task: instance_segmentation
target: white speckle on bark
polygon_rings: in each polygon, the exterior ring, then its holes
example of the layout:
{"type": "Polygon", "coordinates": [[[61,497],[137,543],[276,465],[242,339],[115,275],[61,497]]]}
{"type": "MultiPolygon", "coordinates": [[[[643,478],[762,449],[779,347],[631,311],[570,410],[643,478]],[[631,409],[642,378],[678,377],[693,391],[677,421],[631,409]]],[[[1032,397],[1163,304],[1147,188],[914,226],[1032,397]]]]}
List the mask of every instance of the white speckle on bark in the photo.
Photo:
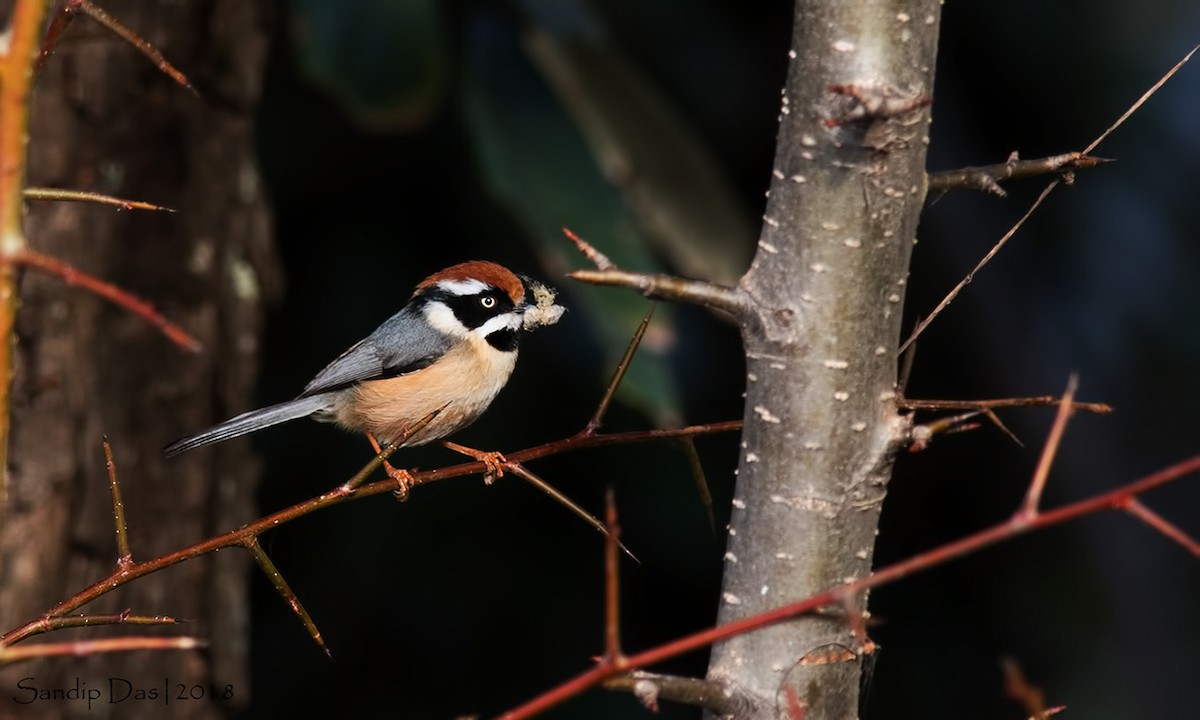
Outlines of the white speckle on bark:
{"type": "Polygon", "coordinates": [[[823,362],[824,367],[831,369],[846,369],[849,365],[848,361],[831,359],[823,362]]]}
{"type": "Polygon", "coordinates": [[[833,50],[840,52],[847,53],[855,51],[856,47],[854,43],[847,40],[837,40],[832,43],[833,50]]]}
{"type": "Polygon", "coordinates": [[[812,136],[807,134],[803,134],[801,138],[801,145],[805,147],[815,147],[817,143],[816,139],[812,136]]]}
{"type": "Polygon", "coordinates": [[[731,503],[734,508],[739,509],[745,509],[746,505],[745,501],[738,498],[734,498],[731,503]]]}
{"type": "Polygon", "coordinates": [[[908,13],[901,12],[896,15],[896,18],[899,23],[904,24],[911,22],[911,17],[908,13]]]}
{"type": "Polygon", "coordinates": [[[901,277],[897,281],[897,285],[902,287],[906,285],[906,278],[901,277]]]}
{"type": "Polygon", "coordinates": [[[894,236],[894,231],[890,230],[885,230],[882,234],[884,238],[890,238],[894,236]]]}
{"type": "Polygon", "coordinates": [[[730,605],[741,605],[741,599],[737,596],[732,593],[726,592],[722,595],[724,602],[730,605]]]}
{"type": "Polygon", "coordinates": [[[753,463],[759,461],[759,456],[755,453],[747,453],[745,458],[746,463],[753,463]]]}
{"type": "Polygon", "coordinates": [[[828,271],[828,266],[822,263],[814,263],[809,266],[811,271],[818,273],[824,273],[828,271]]]}
{"type": "Polygon", "coordinates": [[[811,152],[807,151],[802,151],[800,156],[804,159],[809,160],[813,160],[814,156],[811,152]]]}
{"type": "Polygon", "coordinates": [[[783,672],[784,668],[781,664],[775,663],[777,664],[772,664],[771,669],[774,672],[779,673],[783,672]]]}
{"type": "Polygon", "coordinates": [[[867,427],[867,423],[859,421],[852,424],[851,429],[856,432],[863,432],[867,427]]]}
{"type": "MultiPolygon", "coordinates": [[[[776,179],[782,179],[785,177],[782,171],[778,169],[773,169],[772,174],[776,179]]],[[[785,100],[786,103],[786,97],[785,100]]]]}
{"type": "Polygon", "coordinates": [[[789,59],[796,59],[797,55],[796,51],[794,50],[789,50],[788,55],[789,59]]]}
{"type": "Polygon", "coordinates": [[[799,174],[791,176],[790,180],[795,183],[802,184],[806,182],[805,176],[799,174]]]}
{"type": "Polygon", "coordinates": [[[899,294],[893,293],[887,297],[887,301],[891,303],[896,303],[900,302],[901,298],[900,298],[899,294]]]}
{"type": "Polygon", "coordinates": [[[835,231],[840,229],[840,225],[836,223],[830,222],[822,222],[821,227],[826,230],[831,231],[835,231]]]}
{"type": "Polygon", "coordinates": [[[756,382],[758,379],[757,375],[753,373],[749,373],[747,377],[748,381],[751,382],[756,382]]]}
{"type": "Polygon", "coordinates": [[[881,356],[886,354],[888,352],[884,346],[877,346],[874,351],[875,356],[881,356]]]}
{"type": "Polygon", "coordinates": [[[730,552],[725,552],[724,559],[729,562],[734,563],[738,562],[738,558],[734,553],[730,552]]]}
{"type": "Polygon", "coordinates": [[[850,397],[850,393],[843,391],[836,391],[833,396],[835,400],[842,402],[847,401],[850,397]]]}
{"type": "Polygon", "coordinates": [[[848,238],[843,241],[843,243],[846,247],[854,249],[860,248],[862,244],[861,240],[854,238],[848,238]]]}
{"type": "Polygon", "coordinates": [[[850,584],[855,582],[859,579],[855,576],[852,575],[843,577],[843,583],[850,584]]]}
{"type": "Polygon", "coordinates": [[[779,370],[783,370],[787,368],[787,364],[780,362],[773,362],[769,364],[769,369],[779,370]]]}
{"type": "Polygon", "coordinates": [[[806,450],[814,451],[822,449],[822,445],[818,442],[812,441],[808,441],[803,444],[803,448],[806,450]]]}
{"type": "Polygon", "coordinates": [[[936,23],[936,18],[932,15],[927,15],[924,20],[926,25],[932,25],[936,23]]]}
{"type": "Polygon", "coordinates": [[[801,300],[806,303],[812,303],[816,300],[810,293],[804,292],[801,296],[801,300]]]}
{"type": "Polygon", "coordinates": [[[783,552],[778,552],[773,555],[777,559],[786,561],[790,561],[794,560],[794,555],[789,553],[783,552]]]}
{"type": "Polygon", "coordinates": [[[888,401],[896,399],[896,392],[893,390],[884,390],[880,395],[880,401],[888,401]]]}
{"type": "Polygon", "coordinates": [[[778,228],[780,224],[777,220],[767,216],[764,216],[763,219],[766,224],[773,228],[778,228]]]}
{"type": "Polygon", "coordinates": [[[759,241],[758,246],[766,252],[773,254],[778,254],[778,248],[771,244],[764,241],[759,241]]]}
{"type": "MultiPolygon", "coordinates": [[[[864,560],[868,558],[870,553],[868,549],[861,549],[855,553],[855,557],[859,558],[864,560]]],[[[731,553],[727,553],[727,557],[731,555],[731,553]]]]}
{"type": "Polygon", "coordinates": [[[765,596],[768,594],[769,590],[769,586],[765,585],[763,585],[760,590],[760,594],[761,596],[765,596]]]}

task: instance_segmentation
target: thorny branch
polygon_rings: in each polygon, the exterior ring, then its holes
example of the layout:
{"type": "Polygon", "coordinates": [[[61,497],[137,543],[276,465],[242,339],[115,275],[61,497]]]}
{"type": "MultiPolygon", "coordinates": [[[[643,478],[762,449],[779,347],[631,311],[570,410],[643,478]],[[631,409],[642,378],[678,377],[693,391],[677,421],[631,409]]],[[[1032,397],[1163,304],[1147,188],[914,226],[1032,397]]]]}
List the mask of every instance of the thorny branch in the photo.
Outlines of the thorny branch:
{"type": "MultiPolygon", "coordinates": [[[[1065,177],[1061,176],[1055,178],[1046,186],[1023,216],[1004,234],[976,265],[938,304],[930,314],[918,323],[912,333],[899,349],[900,354],[914,342],[929,325],[958,295],[991,260],[1025,223],[1045,200],[1063,181],[1065,177]]],[[[1190,60],[1200,47],[1196,46],[1188,53],[1125,111],[1111,126],[1079,152],[1067,155],[1077,154],[1081,157],[1089,157],[1091,152],[1113,132],[1117,129],[1190,60]]]]}
{"type": "MultiPolygon", "coordinates": [[[[1006,521],[874,572],[870,575],[766,612],[703,631],[627,657],[623,670],[602,663],[502,715],[503,720],[530,718],[587,690],[635,669],[643,668],[705,647],[725,639],[837,605],[845,606],[864,592],[975,552],[983,548],[1032,532],[1107,510],[1126,509],[1139,496],[1200,470],[1200,454],[1113,490],[1048,511],[1036,511],[1030,518],[1021,507],[1006,521]]],[[[1055,424],[1066,422],[1064,415],[1055,424]]],[[[1042,462],[1052,462],[1052,456],[1042,462]]]]}

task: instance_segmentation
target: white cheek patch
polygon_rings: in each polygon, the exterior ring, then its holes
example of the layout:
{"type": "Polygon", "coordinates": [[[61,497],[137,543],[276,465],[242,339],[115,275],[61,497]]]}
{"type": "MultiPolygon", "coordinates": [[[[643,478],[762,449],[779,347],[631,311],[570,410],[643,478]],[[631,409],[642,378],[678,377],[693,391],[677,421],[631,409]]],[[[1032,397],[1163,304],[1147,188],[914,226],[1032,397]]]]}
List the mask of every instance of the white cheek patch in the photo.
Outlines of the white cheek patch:
{"type": "Polygon", "coordinates": [[[424,316],[432,328],[451,337],[462,338],[470,335],[448,306],[440,302],[436,302],[425,305],[424,316]]]}
{"type": "Polygon", "coordinates": [[[522,317],[514,313],[504,313],[504,314],[491,318],[473,331],[472,332],[477,335],[485,338],[493,332],[504,329],[519,330],[522,325],[522,317]]]}

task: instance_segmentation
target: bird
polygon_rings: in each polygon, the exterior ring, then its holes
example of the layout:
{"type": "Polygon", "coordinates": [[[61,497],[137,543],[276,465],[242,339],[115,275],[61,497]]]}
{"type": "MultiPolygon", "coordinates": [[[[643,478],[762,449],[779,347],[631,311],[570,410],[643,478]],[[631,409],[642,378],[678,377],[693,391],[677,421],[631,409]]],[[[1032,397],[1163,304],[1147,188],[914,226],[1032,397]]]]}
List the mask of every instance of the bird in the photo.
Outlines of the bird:
{"type": "MultiPolygon", "coordinates": [[[[441,440],[476,421],[507,383],[515,367],[521,333],[557,323],[566,309],[556,302],[556,290],[494,262],[476,260],[457,264],[434,273],[420,282],[403,308],[317,373],[296,398],[242,414],[164,447],[167,458],[303,417],[334,423],[345,429],[366,434],[377,452],[390,443],[407,448],[441,440]]],[[[485,453],[447,442],[446,446],[488,463],[489,477],[498,475],[497,453],[485,453]]],[[[406,498],[412,475],[384,464],[399,486],[398,497],[406,498]]]]}

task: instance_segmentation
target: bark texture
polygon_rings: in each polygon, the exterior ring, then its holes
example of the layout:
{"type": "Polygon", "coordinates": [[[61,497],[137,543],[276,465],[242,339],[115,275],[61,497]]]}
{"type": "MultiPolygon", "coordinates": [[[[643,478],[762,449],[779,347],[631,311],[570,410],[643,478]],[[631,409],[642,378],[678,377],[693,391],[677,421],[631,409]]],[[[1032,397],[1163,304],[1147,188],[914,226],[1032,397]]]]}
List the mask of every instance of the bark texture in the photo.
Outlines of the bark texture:
{"type": "MultiPolygon", "coordinates": [[[[191,79],[199,98],[167,79],[142,55],[84,16],[69,26],[34,90],[29,184],[104,192],[176,208],[177,214],[129,212],[82,204],[40,203],[30,207],[26,228],[32,247],[121,286],[150,302],[205,343],[199,355],[180,350],[139,318],[79,290],[28,272],[22,281],[10,464],[10,511],[0,538],[0,620],[6,629],[28,620],[110,572],[116,559],[116,544],[101,439],[107,433],[117,458],[134,559],[147,559],[234,527],[253,516],[254,467],[245,444],[169,464],[161,455],[164,443],[248,404],[256,370],[263,305],[279,289],[268,215],[253,156],[252,132],[267,44],[266,3],[242,0],[160,1],[108,0],[103,9],[146,38],[191,79]]],[[[144,629],[145,634],[191,634],[211,639],[208,653],[131,653],[29,663],[5,671],[0,683],[11,690],[22,677],[43,689],[71,689],[77,681],[108,695],[110,677],[159,692],[160,702],[95,703],[50,702],[0,704],[0,714],[29,712],[44,718],[76,716],[162,717],[163,697],[200,684],[205,699],[170,704],[171,717],[222,716],[248,698],[246,560],[235,552],[192,561],[127,586],[87,608],[90,613],[164,614],[195,621],[183,626],[144,629]]],[[[74,630],[48,639],[137,633],[127,627],[74,630]]]]}
{"type": "MultiPolygon", "coordinates": [[[[877,523],[896,446],[905,426],[895,407],[896,353],[909,258],[926,189],[925,166],[929,111],[919,102],[932,94],[940,4],[935,0],[844,2],[837,0],[797,0],[794,19],[792,57],[784,90],[771,190],[755,261],[740,285],[751,306],[741,317],[748,373],[742,453],[729,533],[720,621],[725,623],[800,599],[870,572],[877,523]]],[[[803,618],[730,639],[714,648],[708,676],[746,699],[753,718],[857,718],[862,646],[839,611],[828,616],[803,618]]]]}

